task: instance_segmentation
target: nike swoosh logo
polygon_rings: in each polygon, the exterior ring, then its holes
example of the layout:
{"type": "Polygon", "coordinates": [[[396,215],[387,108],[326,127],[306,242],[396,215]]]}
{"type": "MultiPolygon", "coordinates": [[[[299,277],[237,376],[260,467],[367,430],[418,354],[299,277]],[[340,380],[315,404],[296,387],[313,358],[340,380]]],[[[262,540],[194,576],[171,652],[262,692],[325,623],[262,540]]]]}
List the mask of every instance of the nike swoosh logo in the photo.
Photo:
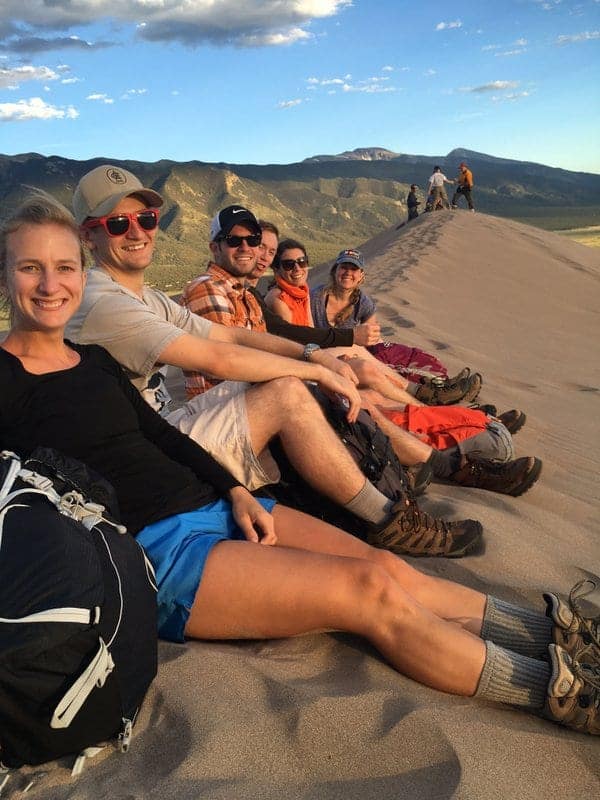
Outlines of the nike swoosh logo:
{"type": "Polygon", "coordinates": [[[241,213],[246,210],[244,209],[239,209],[235,210],[232,210],[232,214],[241,213]]]}

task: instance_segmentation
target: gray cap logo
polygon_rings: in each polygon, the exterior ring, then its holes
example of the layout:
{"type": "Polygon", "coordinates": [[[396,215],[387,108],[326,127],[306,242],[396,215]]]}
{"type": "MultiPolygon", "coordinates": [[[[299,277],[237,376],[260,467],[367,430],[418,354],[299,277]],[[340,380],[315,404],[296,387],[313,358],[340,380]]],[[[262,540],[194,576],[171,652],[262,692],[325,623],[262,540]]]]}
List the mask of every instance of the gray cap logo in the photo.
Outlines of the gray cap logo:
{"type": "Polygon", "coordinates": [[[127,177],[119,170],[115,168],[110,168],[106,173],[108,179],[113,183],[121,185],[127,183],[127,177]]]}

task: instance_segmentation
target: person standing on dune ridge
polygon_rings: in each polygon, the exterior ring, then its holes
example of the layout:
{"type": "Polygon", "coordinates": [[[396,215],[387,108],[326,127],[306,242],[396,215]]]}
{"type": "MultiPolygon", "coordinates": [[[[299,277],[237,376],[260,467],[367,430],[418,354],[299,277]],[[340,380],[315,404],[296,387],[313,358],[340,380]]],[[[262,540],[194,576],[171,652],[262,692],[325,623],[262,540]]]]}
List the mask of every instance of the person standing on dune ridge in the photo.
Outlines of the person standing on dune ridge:
{"type": "Polygon", "coordinates": [[[452,199],[452,208],[454,209],[458,208],[457,200],[461,195],[465,197],[468,207],[471,212],[475,211],[472,199],[473,177],[472,173],[468,168],[466,162],[462,162],[459,166],[459,175],[457,179],[458,185],[452,199]]]}

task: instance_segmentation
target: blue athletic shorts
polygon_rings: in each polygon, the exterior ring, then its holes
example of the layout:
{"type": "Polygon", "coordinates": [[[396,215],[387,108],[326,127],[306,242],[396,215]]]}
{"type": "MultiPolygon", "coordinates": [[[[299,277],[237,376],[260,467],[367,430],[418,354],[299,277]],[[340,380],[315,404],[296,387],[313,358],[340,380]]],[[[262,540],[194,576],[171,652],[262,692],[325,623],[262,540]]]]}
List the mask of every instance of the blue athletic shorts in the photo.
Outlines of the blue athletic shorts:
{"type": "MultiPolygon", "coordinates": [[[[214,545],[223,540],[244,540],[244,535],[235,523],[231,510],[231,504],[225,500],[219,500],[198,509],[166,518],[143,528],[135,538],[144,548],[156,572],[158,591],[158,633],[161,638],[178,642],[184,642],[184,631],[209,553],[214,545]]],[[[276,501],[257,497],[258,502],[271,513],[276,501]]]]}

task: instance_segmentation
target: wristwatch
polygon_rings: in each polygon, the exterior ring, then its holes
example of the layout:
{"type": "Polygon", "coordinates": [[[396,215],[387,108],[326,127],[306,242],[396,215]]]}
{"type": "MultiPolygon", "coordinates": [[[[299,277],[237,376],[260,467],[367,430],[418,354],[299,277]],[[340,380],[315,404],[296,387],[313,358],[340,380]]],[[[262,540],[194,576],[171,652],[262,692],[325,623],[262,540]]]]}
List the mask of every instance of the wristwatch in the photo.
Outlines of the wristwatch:
{"type": "Polygon", "coordinates": [[[305,345],[302,355],[302,359],[307,362],[311,361],[312,354],[317,351],[321,349],[319,345],[315,343],[309,343],[305,345]]]}

